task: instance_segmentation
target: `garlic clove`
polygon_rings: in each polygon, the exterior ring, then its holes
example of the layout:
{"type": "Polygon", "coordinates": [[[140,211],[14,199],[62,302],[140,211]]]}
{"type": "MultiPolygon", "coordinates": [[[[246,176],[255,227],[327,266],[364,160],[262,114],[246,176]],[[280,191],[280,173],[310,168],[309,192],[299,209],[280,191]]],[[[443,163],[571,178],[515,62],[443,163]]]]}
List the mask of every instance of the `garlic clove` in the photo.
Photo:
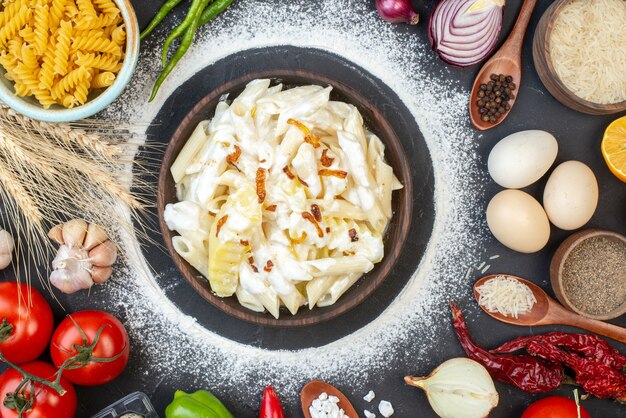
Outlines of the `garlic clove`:
{"type": "Polygon", "coordinates": [[[100,226],[96,224],[89,224],[83,246],[88,251],[100,244],[108,240],[107,232],[100,226]]]}
{"type": "Polygon", "coordinates": [[[48,237],[57,243],[61,245],[65,244],[64,243],[63,234],[63,224],[59,224],[55,226],[48,232],[48,237]]]}
{"type": "Polygon", "coordinates": [[[86,270],[70,271],[67,269],[59,269],[53,271],[50,276],[50,282],[56,287],[64,293],[70,294],[82,289],[89,289],[93,284],[90,273],[86,270]]]}
{"type": "Polygon", "coordinates": [[[82,246],[84,241],[88,226],[87,222],[81,219],[75,219],[65,223],[62,229],[62,233],[63,239],[66,245],[70,247],[77,247],[82,246]]]}
{"type": "Polygon", "coordinates": [[[11,259],[11,255],[14,249],[14,242],[13,238],[9,232],[5,230],[0,230],[0,255],[8,255],[11,259]]]}
{"type": "Polygon", "coordinates": [[[416,377],[408,376],[404,378],[406,383],[424,390],[431,406],[440,418],[483,418],[489,415],[490,411],[498,405],[499,397],[491,377],[485,368],[480,364],[470,359],[464,358],[454,358],[443,363],[438,367],[427,377],[416,377]]]}
{"type": "Polygon", "coordinates": [[[12,257],[11,253],[7,253],[9,254],[0,254],[0,270],[4,269],[10,265],[12,261],[12,257]]]}
{"type": "Polygon", "coordinates": [[[91,270],[91,276],[94,283],[98,284],[102,284],[107,281],[110,277],[112,273],[112,267],[104,267],[94,266],[91,270]]]}
{"type": "Polygon", "coordinates": [[[94,266],[107,267],[113,265],[116,259],[117,255],[117,250],[115,244],[108,240],[92,249],[89,253],[89,259],[94,266]]]}

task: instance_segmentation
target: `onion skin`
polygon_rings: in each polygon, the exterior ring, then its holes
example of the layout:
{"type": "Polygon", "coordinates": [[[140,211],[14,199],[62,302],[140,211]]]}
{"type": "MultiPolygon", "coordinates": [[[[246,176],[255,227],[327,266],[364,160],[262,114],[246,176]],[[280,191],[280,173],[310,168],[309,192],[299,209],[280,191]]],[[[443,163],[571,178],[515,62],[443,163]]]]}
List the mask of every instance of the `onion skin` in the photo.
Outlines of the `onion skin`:
{"type": "Polygon", "coordinates": [[[496,47],[502,26],[504,0],[441,0],[436,7],[430,17],[428,36],[432,48],[445,63],[460,67],[466,67],[479,63],[489,56],[496,47]]]}
{"type": "Polygon", "coordinates": [[[383,20],[393,23],[406,23],[412,25],[416,25],[419,21],[419,15],[414,10],[410,0],[376,0],[376,7],[379,14],[383,20]]]}

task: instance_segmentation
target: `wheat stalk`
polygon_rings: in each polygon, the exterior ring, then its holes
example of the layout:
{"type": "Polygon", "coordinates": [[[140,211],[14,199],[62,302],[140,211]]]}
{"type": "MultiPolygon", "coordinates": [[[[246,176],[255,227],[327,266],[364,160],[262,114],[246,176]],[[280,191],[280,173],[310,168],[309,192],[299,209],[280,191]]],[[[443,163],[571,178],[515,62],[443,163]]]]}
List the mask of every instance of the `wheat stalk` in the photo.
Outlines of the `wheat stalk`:
{"type": "MultiPolygon", "coordinates": [[[[142,180],[134,181],[132,191],[129,182],[133,180],[132,165],[139,144],[146,138],[138,138],[129,125],[115,121],[85,120],[75,123],[54,124],[32,120],[15,112],[0,103],[0,201],[5,209],[0,214],[4,229],[12,230],[16,243],[18,256],[23,258],[21,265],[28,268],[49,260],[51,247],[47,234],[47,228],[72,218],[82,218],[102,225],[110,229],[120,229],[137,233],[145,239],[151,227],[142,223],[141,211],[152,203],[147,197],[147,183],[142,180]],[[137,231],[125,213],[130,213],[140,227],[137,231]],[[120,211],[120,206],[128,211],[120,211]]],[[[149,172],[149,162],[139,166],[135,161],[135,170],[144,175],[149,172]]]]}

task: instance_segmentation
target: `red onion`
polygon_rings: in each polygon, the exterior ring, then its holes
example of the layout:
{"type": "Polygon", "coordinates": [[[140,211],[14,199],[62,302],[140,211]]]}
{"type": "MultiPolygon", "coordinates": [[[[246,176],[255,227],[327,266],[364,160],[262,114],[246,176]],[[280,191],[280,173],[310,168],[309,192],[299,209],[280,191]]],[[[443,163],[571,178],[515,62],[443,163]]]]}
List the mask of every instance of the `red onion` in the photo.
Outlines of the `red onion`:
{"type": "Polygon", "coordinates": [[[492,52],[496,45],[502,28],[503,10],[505,0],[441,0],[430,17],[429,28],[429,37],[433,50],[438,53],[441,59],[450,64],[462,67],[473,65],[483,60],[492,52]]]}
{"type": "Polygon", "coordinates": [[[396,23],[402,22],[414,25],[418,23],[419,19],[419,15],[414,10],[410,0],[376,0],[376,5],[379,15],[385,20],[389,22],[396,23]]]}

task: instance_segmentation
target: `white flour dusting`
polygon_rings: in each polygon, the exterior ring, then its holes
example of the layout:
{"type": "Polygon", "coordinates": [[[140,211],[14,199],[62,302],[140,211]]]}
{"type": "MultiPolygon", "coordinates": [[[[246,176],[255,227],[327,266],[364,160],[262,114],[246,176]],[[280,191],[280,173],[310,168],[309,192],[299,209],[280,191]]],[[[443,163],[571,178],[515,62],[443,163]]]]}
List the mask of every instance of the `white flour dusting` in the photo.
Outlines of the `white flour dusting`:
{"type": "Polygon", "coordinates": [[[247,49],[278,45],[290,45],[323,49],[342,56],[376,76],[393,89],[415,117],[426,140],[433,160],[436,186],[436,218],[432,237],[420,266],[399,296],[376,320],[356,332],[323,347],[293,351],[270,351],[236,343],[207,330],[179,311],[152,277],[136,241],[131,237],[124,237],[127,251],[127,280],[114,280],[105,290],[118,305],[107,308],[125,315],[136,355],[142,356],[142,369],[132,371],[150,376],[165,376],[174,383],[184,370],[186,380],[192,372],[198,385],[234,396],[231,388],[245,385],[249,389],[236,401],[245,405],[256,405],[264,384],[273,383],[288,402],[295,402],[301,386],[313,377],[351,386],[353,393],[360,393],[372,386],[368,381],[394,359],[407,366],[407,371],[426,371],[420,361],[433,354],[439,341],[432,325],[449,317],[447,302],[456,297],[467,297],[470,285],[465,278],[467,265],[476,264],[482,250],[482,217],[483,174],[478,168],[474,134],[467,124],[467,91],[445,81],[445,74],[434,76],[425,72],[421,63],[437,59],[411,30],[396,30],[380,19],[363,0],[326,0],[320,5],[285,4],[280,7],[261,0],[238,1],[223,15],[202,29],[192,48],[163,86],[154,103],[147,105],[150,88],[159,70],[160,47],[141,55],[137,73],[123,103],[117,101],[109,116],[131,115],[145,121],[152,120],[169,94],[196,72],[222,58],[247,49]]]}

